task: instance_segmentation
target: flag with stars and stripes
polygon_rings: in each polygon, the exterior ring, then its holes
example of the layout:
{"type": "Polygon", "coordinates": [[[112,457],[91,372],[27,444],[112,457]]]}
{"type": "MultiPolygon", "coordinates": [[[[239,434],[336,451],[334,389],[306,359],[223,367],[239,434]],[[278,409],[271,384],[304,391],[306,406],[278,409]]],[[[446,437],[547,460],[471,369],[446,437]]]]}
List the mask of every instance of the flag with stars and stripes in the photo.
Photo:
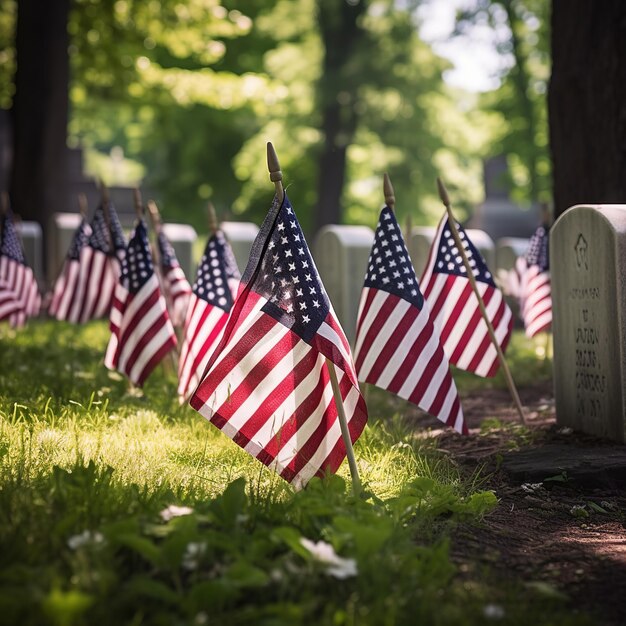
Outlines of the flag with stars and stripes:
{"type": "Polygon", "coordinates": [[[38,315],[41,303],[41,299],[38,287],[33,271],[27,264],[20,240],[10,211],[7,211],[0,219],[0,320],[6,319],[14,327],[20,327],[24,325],[27,318],[38,315]]]}
{"type": "Polygon", "coordinates": [[[422,294],[399,226],[392,210],[385,206],[381,212],[370,257],[359,307],[355,345],[355,365],[359,379],[390,391],[418,406],[461,433],[467,433],[457,389],[451,374],[448,361],[430,317],[429,308],[422,294]]]}
{"type": "Polygon", "coordinates": [[[208,241],[196,275],[184,325],[184,335],[179,362],[179,378],[178,393],[181,403],[187,400],[199,383],[211,356],[220,339],[238,290],[240,275],[232,251],[221,230],[218,230],[208,241]]]}
{"type": "Polygon", "coordinates": [[[145,222],[140,220],[131,236],[122,265],[121,276],[116,286],[110,317],[110,327],[112,332],[105,358],[105,365],[110,369],[115,369],[126,375],[134,385],[141,386],[149,375],[167,353],[177,345],[174,329],[168,315],[166,306],[152,262],[145,222]]]}
{"type": "Polygon", "coordinates": [[[173,246],[163,231],[160,230],[157,237],[161,283],[171,319],[174,326],[179,327],[183,324],[189,303],[192,289],[177,259],[173,246]]]}
{"type": "Polygon", "coordinates": [[[92,232],[91,227],[83,217],[80,224],[76,230],[69,248],[60,274],[55,282],[51,301],[48,310],[49,314],[59,320],[70,320],[70,313],[80,290],[80,253],[87,245],[92,232]]]}
{"type": "MultiPolygon", "coordinates": [[[[450,362],[460,368],[485,377],[495,376],[499,363],[496,349],[491,341],[487,325],[482,317],[477,299],[472,289],[464,264],[449,227],[448,219],[445,214],[437,229],[430,251],[428,262],[421,281],[422,291],[429,305],[432,319],[450,362]]],[[[456,225],[476,283],[499,344],[504,352],[510,339],[513,325],[512,313],[505,301],[502,292],[498,289],[484,260],[461,226],[456,225]]]]}
{"type": "Polygon", "coordinates": [[[548,243],[549,239],[548,226],[542,225],[536,231],[530,239],[529,246],[524,258],[526,268],[521,277],[520,286],[520,314],[523,320],[527,337],[533,337],[540,332],[549,329],[552,321],[552,309],[548,243]]]}
{"type": "Polygon", "coordinates": [[[367,410],[359,389],[348,342],[329,301],[290,202],[285,194],[282,204],[275,200],[254,243],[238,294],[220,342],[210,359],[201,382],[191,398],[190,404],[244,449],[297,487],[301,487],[313,477],[336,471],[346,454],[331,385],[328,360],[335,366],[351,439],[355,442],[367,422],[367,410]]]}
{"type": "Polygon", "coordinates": [[[113,298],[113,294],[121,272],[121,262],[125,253],[126,243],[119,219],[113,205],[109,203],[107,207],[108,219],[102,204],[97,208],[91,222],[91,233],[85,246],[81,250],[79,256],[80,269],[73,300],[66,318],[69,322],[80,323],[108,316],[113,298]]]}

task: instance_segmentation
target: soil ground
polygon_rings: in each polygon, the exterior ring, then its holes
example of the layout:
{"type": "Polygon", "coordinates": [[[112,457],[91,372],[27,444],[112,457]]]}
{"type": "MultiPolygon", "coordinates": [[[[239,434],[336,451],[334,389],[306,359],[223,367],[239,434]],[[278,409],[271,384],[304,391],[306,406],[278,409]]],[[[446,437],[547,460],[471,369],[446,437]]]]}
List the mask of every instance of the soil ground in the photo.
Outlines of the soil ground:
{"type": "Polygon", "coordinates": [[[470,431],[467,438],[439,428],[439,423],[416,409],[403,409],[416,423],[418,436],[429,428],[441,451],[450,455],[465,471],[474,472],[479,468],[483,488],[494,490],[501,503],[479,526],[462,526],[452,547],[452,553],[462,572],[475,576],[487,566],[496,576],[524,581],[548,594],[566,594],[572,610],[591,614],[598,625],[619,626],[626,624],[626,447],[557,427],[551,385],[547,383],[519,391],[526,410],[527,428],[521,429],[508,392],[504,390],[481,390],[462,399],[470,431]],[[530,466],[535,470],[532,480],[525,481],[523,468],[530,466]],[[576,463],[577,456],[585,461],[576,463]]]}

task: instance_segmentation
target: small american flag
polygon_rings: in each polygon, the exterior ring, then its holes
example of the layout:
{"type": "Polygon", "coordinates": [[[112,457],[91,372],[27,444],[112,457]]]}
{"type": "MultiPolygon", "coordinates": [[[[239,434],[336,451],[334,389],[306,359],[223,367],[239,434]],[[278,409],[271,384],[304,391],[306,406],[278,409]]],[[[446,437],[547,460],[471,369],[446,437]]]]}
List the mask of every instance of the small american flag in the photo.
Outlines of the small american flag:
{"type": "MultiPolygon", "coordinates": [[[[445,214],[439,225],[431,248],[428,262],[421,281],[422,289],[431,311],[431,318],[441,337],[445,352],[451,363],[462,369],[487,377],[495,376],[499,366],[497,351],[491,341],[486,324],[481,315],[478,302],[467,276],[466,270],[449,227],[448,220],[445,214]]],[[[461,225],[456,225],[480,294],[495,332],[499,344],[504,352],[512,333],[513,317],[484,260],[470,240],[461,225]]]]}
{"type": "Polygon", "coordinates": [[[107,224],[103,206],[97,208],[91,221],[91,233],[87,245],[82,248],[79,257],[80,270],[73,299],[66,319],[75,323],[106,317],[110,311],[114,291],[120,275],[121,264],[126,246],[124,235],[113,205],[109,203],[108,208],[109,219],[107,224]]]}
{"type": "Polygon", "coordinates": [[[140,219],[131,237],[122,266],[122,273],[116,287],[110,317],[110,327],[112,332],[105,358],[105,365],[110,369],[116,369],[127,376],[133,384],[141,386],[152,371],[169,351],[176,347],[176,338],[153,266],[145,222],[140,219]]]}
{"type": "Polygon", "coordinates": [[[229,245],[222,232],[218,230],[208,241],[198,269],[184,325],[184,336],[179,363],[179,379],[178,392],[181,403],[187,400],[200,381],[213,351],[218,344],[237,293],[240,275],[229,245]]]}
{"type": "Polygon", "coordinates": [[[326,359],[330,360],[336,367],[351,439],[355,442],[367,422],[367,410],[359,389],[348,342],[338,322],[320,279],[291,204],[285,195],[282,203],[274,202],[255,241],[239,292],[219,345],[211,357],[204,377],[190,401],[191,405],[243,448],[297,487],[304,485],[313,477],[336,471],[346,454],[341,432],[326,359]]]}
{"type": "Polygon", "coordinates": [[[24,325],[27,318],[38,315],[41,303],[41,299],[37,283],[32,270],[27,264],[17,231],[14,224],[11,211],[7,211],[0,219],[0,319],[8,319],[12,327],[20,327],[24,325]]]}
{"type": "Polygon", "coordinates": [[[428,306],[422,295],[400,228],[392,210],[386,206],[381,212],[370,257],[358,313],[355,355],[356,369],[359,379],[388,390],[412,402],[461,433],[467,433],[457,389],[450,372],[449,364],[431,320],[428,306]]]}
{"type": "Polygon", "coordinates": [[[59,320],[69,320],[72,306],[76,301],[76,295],[80,288],[80,253],[87,245],[92,232],[91,227],[84,217],[74,235],[66,256],[62,270],[55,283],[51,302],[48,310],[49,314],[59,320]]]}
{"type": "Polygon", "coordinates": [[[550,281],[548,240],[549,242],[548,227],[541,225],[530,239],[529,246],[525,256],[525,262],[526,268],[521,277],[520,296],[520,314],[523,319],[527,336],[532,337],[550,327],[552,320],[551,286],[550,281]]]}
{"type": "Polygon", "coordinates": [[[164,232],[160,229],[157,239],[159,254],[161,283],[167,304],[170,317],[174,326],[178,327],[183,324],[189,303],[192,289],[178,261],[173,247],[164,232]]]}

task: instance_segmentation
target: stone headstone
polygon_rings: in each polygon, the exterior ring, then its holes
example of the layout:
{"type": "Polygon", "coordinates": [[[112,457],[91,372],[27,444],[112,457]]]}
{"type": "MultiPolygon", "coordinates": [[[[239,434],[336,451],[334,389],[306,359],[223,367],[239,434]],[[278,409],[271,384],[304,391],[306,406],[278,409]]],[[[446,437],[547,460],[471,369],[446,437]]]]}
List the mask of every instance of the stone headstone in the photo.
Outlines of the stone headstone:
{"type": "Polygon", "coordinates": [[[46,278],[44,273],[43,250],[42,229],[39,223],[34,221],[21,221],[16,223],[16,228],[20,236],[22,243],[26,260],[28,264],[32,269],[41,290],[45,290],[46,284],[46,278]]]}
{"type": "Polygon", "coordinates": [[[74,234],[81,222],[81,217],[79,213],[54,213],[52,220],[52,226],[49,230],[48,241],[48,261],[47,266],[48,280],[51,284],[55,280],[62,268],[64,260],[72,240],[74,234]]]}
{"type": "Polygon", "coordinates": [[[359,304],[369,257],[374,239],[374,233],[369,227],[361,226],[328,225],[319,230],[313,245],[313,256],[323,283],[336,313],[349,341],[354,342],[356,325],[359,304]]]}
{"type": "Polygon", "coordinates": [[[497,281],[505,295],[505,299],[514,314],[515,323],[519,326],[523,325],[519,315],[519,299],[517,293],[512,293],[519,288],[519,277],[515,269],[515,265],[518,258],[525,255],[529,244],[529,238],[506,237],[498,240],[496,244],[496,250],[495,254],[496,258],[495,273],[497,281]]]}
{"type": "Polygon", "coordinates": [[[242,275],[248,262],[252,245],[259,231],[258,226],[251,222],[232,222],[226,221],[219,224],[229,242],[232,248],[239,269],[242,275]]]}
{"type": "Polygon", "coordinates": [[[198,237],[196,230],[191,226],[187,224],[173,223],[163,223],[162,227],[164,233],[172,244],[178,260],[186,276],[190,283],[194,282],[197,263],[194,258],[194,244],[198,237]]]}
{"type": "Polygon", "coordinates": [[[580,205],[568,209],[555,223],[550,233],[550,261],[552,284],[554,350],[554,378],[557,421],[560,425],[626,443],[626,205],[606,205],[586,206],[580,205]]]}
{"type": "MultiPolygon", "coordinates": [[[[416,274],[419,280],[422,275],[427,263],[431,246],[436,232],[436,227],[417,226],[412,228],[411,233],[406,243],[413,263],[416,274]]],[[[485,231],[474,229],[467,229],[466,232],[472,242],[479,251],[485,260],[489,268],[493,270],[495,266],[495,247],[493,241],[485,231]]]]}

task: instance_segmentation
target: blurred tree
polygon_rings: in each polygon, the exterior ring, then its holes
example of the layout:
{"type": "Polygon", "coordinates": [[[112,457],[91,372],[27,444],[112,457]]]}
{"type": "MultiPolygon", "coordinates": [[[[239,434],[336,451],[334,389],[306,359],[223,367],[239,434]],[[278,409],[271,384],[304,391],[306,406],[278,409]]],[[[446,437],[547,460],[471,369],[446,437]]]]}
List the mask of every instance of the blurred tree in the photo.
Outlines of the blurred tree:
{"type": "Polygon", "coordinates": [[[65,209],[67,198],[66,147],[66,131],[68,115],[68,92],[69,70],[67,25],[69,6],[69,0],[41,3],[36,0],[21,0],[18,4],[15,43],[16,58],[15,89],[11,109],[13,144],[13,155],[10,190],[13,207],[23,218],[36,220],[46,229],[49,217],[56,211],[65,209]]]}
{"type": "Polygon", "coordinates": [[[570,206],[583,202],[600,203],[624,203],[626,196],[626,117],[624,77],[626,70],[626,4],[621,0],[605,0],[601,2],[586,2],[582,0],[552,0],[552,53],[553,63],[549,91],[550,138],[554,170],[554,194],[555,216],[559,215],[570,206]]]}
{"type": "Polygon", "coordinates": [[[508,155],[511,177],[509,181],[515,199],[534,202],[549,200],[551,184],[548,144],[546,95],[549,72],[549,4],[541,0],[475,0],[470,7],[459,12],[455,34],[466,35],[479,25],[488,25],[493,29],[496,47],[503,57],[501,75],[501,87],[483,96],[482,105],[487,109],[499,113],[502,117],[501,131],[492,144],[492,150],[508,155]]]}

